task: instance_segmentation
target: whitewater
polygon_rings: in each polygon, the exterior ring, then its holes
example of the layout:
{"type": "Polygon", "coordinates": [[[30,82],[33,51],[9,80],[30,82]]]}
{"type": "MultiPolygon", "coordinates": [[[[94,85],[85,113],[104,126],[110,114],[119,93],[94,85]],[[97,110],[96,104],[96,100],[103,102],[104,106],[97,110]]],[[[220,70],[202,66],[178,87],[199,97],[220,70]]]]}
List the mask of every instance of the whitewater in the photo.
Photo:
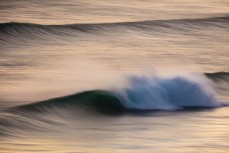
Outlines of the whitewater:
{"type": "Polygon", "coordinates": [[[0,129],[0,153],[19,153],[42,152],[50,153],[91,152],[105,153],[112,152],[139,152],[143,153],[154,152],[194,152],[225,153],[229,151],[229,93],[229,10],[229,4],[226,0],[219,1],[215,0],[197,1],[180,0],[146,1],[134,0],[129,2],[76,0],[62,1],[11,1],[0,1],[0,129]]]}

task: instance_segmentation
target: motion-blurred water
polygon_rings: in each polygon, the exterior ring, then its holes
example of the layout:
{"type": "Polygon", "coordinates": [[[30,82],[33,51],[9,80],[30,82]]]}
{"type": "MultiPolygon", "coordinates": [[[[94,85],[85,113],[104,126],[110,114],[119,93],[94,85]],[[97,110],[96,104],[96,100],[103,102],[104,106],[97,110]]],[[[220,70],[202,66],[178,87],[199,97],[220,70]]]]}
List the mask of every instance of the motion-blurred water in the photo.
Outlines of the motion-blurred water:
{"type": "Polygon", "coordinates": [[[63,153],[78,152],[139,152],[143,153],[152,152],[229,152],[229,110],[227,106],[229,102],[229,46],[229,2],[225,0],[182,0],[161,0],[151,1],[147,0],[115,1],[86,0],[52,1],[0,0],[0,132],[0,150],[4,153],[15,152],[19,153],[40,152],[59,152],[63,153]],[[111,116],[108,112],[116,112],[118,110],[122,112],[111,116]],[[57,97],[63,97],[58,99],[46,100],[57,97]]]}

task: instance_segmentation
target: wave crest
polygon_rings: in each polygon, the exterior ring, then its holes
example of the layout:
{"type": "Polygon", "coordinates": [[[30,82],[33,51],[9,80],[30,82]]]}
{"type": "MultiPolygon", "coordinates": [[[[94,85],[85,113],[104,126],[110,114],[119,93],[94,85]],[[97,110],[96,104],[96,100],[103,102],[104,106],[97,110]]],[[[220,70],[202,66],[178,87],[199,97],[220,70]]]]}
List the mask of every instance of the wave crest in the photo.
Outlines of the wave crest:
{"type": "Polygon", "coordinates": [[[151,78],[142,76],[136,76],[129,79],[130,86],[126,89],[121,91],[120,94],[124,102],[126,107],[130,109],[149,110],[174,110],[189,107],[208,107],[210,108],[219,107],[223,104],[219,102],[210,86],[203,80],[194,80],[186,77],[180,76],[173,77],[168,79],[164,78],[156,77],[151,78]]]}

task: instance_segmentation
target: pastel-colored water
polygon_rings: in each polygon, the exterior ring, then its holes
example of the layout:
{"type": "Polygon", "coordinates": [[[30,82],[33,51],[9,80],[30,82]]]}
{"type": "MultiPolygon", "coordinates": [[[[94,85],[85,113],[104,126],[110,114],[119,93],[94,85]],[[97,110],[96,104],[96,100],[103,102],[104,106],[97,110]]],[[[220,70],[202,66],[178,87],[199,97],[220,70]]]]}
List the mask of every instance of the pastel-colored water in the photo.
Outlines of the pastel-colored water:
{"type": "Polygon", "coordinates": [[[63,153],[78,152],[139,152],[143,153],[152,152],[229,152],[228,107],[220,107],[228,104],[229,66],[229,2],[225,0],[197,0],[189,1],[169,0],[145,1],[135,0],[126,2],[122,1],[79,0],[59,1],[11,1],[1,0],[0,5],[0,110],[0,150],[4,153],[15,152],[19,153],[40,152],[59,152],[63,153]],[[95,89],[99,89],[107,91],[117,93],[125,107],[144,110],[160,109],[157,111],[126,113],[116,116],[94,114],[86,109],[76,108],[66,101],[68,107],[50,107],[46,106],[39,111],[5,111],[24,104],[32,104],[36,102],[95,89]],[[197,106],[212,107],[215,109],[195,109],[187,110],[180,107],[185,106],[197,106]]]}

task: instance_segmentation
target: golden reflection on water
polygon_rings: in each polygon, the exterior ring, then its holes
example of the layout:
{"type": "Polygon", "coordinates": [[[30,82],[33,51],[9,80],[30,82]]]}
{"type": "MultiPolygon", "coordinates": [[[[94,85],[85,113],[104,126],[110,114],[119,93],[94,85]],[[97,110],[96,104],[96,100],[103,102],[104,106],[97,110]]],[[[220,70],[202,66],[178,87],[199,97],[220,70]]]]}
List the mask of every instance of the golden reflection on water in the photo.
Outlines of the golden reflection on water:
{"type": "Polygon", "coordinates": [[[112,22],[133,21],[146,20],[169,19],[186,18],[187,16],[190,18],[195,18],[211,16],[219,16],[224,14],[228,14],[229,10],[229,4],[228,0],[184,0],[182,2],[178,0],[148,1],[142,1],[136,0],[121,2],[121,3],[114,0],[105,1],[97,0],[83,1],[85,0],[71,0],[67,2],[63,1],[54,2],[46,1],[1,1],[0,3],[1,11],[0,22],[27,22],[49,24],[58,24],[81,23],[91,23],[112,22]]]}
{"type": "Polygon", "coordinates": [[[171,152],[191,152],[206,151],[212,153],[217,152],[228,153],[227,143],[229,139],[227,133],[229,132],[227,119],[228,117],[227,108],[223,108],[221,109],[195,112],[167,112],[155,113],[148,116],[130,116],[116,117],[97,118],[97,120],[82,120],[82,123],[79,118],[75,120],[74,119],[65,121],[66,125],[56,127],[47,133],[42,133],[34,131],[25,131],[17,136],[16,130],[14,139],[10,137],[5,139],[1,146],[2,153],[10,152],[48,152],[99,152],[140,152],[145,153],[152,152],[165,152],[169,150],[171,152]],[[79,124],[73,122],[81,122],[79,124]]]}
{"type": "MultiPolygon", "coordinates": [[[[2,104],[12,106],[35,101],[72,94],[80,91],[100,88],[107,89],[124,86],[127,76],[140,71],[140,74],[155,73],[154,68],[161,72],[175,74],[179,71],[196,71],[201,73],[208,72],[228,71],[229,45],[228,47],[229,37],[227,23],[220,22],[208,22],[201,26],[197,23],[182,23],[182,20],[175,24],[173,19],[204,18],[229,15],[229,0],[185,0],[181,1],[175,0],[143,1],[132,0],[120,3],[114,0],[105,1],[97,0],[86,1],[82,0],[56,1],[12,1],[0,1],[0,22],[18,22],[59,25],[83,23],[99,23],[122,22],[153,20],[168,20],[164,27],[152,25],[140,28],[124,26],[97,25],[95,31],[85,32],[80,32],[76,30],[62,29],[61,33],[56,29],[50,33],[46,31],[34,31],[12,30],[14,35],[1,36],[0,59],[0,109],[2,104]]],[[[7,123],[1,122],[0,128],[11,131],[0,136],[0,153],[28,153],[32,152],[57,153],[66,153],[85,152],[102,153],[115,152],[119,153],[134,152],[148,153],[175,152],[204,152],[213,153],[218,152],[225,153],[229,152],[228,146],[229,138],[228,107],[213,110],[184,112],[161,112],[135,116],[127,115],[116,117],[89,118],[72,114],[61,109],[57,111],[41,114],[23,112],[25,116],[16,115],[9,118],[13,126],[7,125],[7,123]],[[38,120],[42,117],[53,122],[59,124],[48,124],[38,120]]],[[[225,92],[223,100],[228,101],[228,90],[222,91],[222,88],[219,92],[225,92]]]]}
{"type": "MultiPolygon", "coordinates": [[[[0,96],[2,101],[36,101],[74,93],[79,91],[100,88],[108,88],[116,86],[117,82],[123,82],[129,74],[139,72],[143,74],[151,72],[154,68],[161,73],[170,73],[175,74],[184,70],[188,72],[215,72],[228,69],[227,62],[228,64],[227,54],[229,38],[224,29],[211,27],[195,31],[189,31],[184,33],[177,31],[171,31],[163,32],[155,31],[147,32],[136,29],[128,29],[117,27],[117,30],[110,30],[97,34],[81,34],[74,30],[72,34],[77,37],[66,36],[64,39],[55,37],[48,42],[45,40],[35,39],[31,42],[27,42],[25,47],[17,49],[20,42],[10,45],[13,48],[7,50],[4,57],[0,61],[3,65],[8,64],[12,64],[16,66],[9,66],[1,67],[0,72],[3,79],[0,80],[1,90],[0,96]]],[[[192,27],[188,26],[183,28],[188,30],[192,27]]]]}

